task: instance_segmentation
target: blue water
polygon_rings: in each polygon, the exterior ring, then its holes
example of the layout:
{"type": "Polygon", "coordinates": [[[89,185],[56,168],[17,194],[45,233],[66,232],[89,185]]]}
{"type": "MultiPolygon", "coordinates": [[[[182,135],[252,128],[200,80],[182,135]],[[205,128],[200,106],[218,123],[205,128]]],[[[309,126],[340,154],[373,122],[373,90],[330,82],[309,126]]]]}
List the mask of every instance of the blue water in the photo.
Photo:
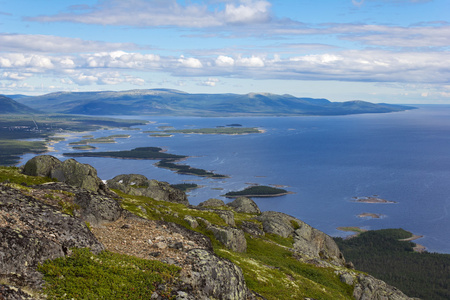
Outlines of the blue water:
{"type": "MultiPolygon", "coordinates": [[[[64,160],[60,153],[73,151],[66,143],[80,139],[81,135],[92,134],[96,137],[127,133],[133,136],[128,139],[117,139],[117,144],[96,144],[97,151],[124,150],[142,146],[157,146],[167,149],[169,153],[190,155],[185,164],[231,176],[226,179],[212,179],[180,174],[153,166],[154,161],[113,159],[109,158],[80,158],[76,160],[95,166],[101,179],[109,179],[119,174],[136,173],[171,183],[194,182],[203,187],[188,193],[190,203],[197,204],[212,197],[230,201],[220,195],[229,191],[242,189],[253,183],[268,185],[281,185],[294,194],[273,198],[254,198],[261,210],[273,210],[288,213],[333,236],[344,236],[343,232],[335,229],[340,226],[359,226],[367,229],[402,228],[424,237],[416,241],[427,247],[428,251],[450,253],[450,219],[448,213],[450,209],[450,106],[424,106],[419,109],[399,113],[325,117],[259,117],[237,118],[151,117],[139,117],[156,122],[138,128],[145,130],[153,130],[162,125],[169,125],[178,129],[212,127],[236,123],[249,127],[259,127],[265,130],[263,134],[240,135],[198,135],[176,134],[172,138],[150,137],[141,131],[116,130],[103,130],[71,137],[54,145],[56,152],[50,154],[64,160]],[[354,203],[353,198],[373,195],[398,203],[394,204],[378,204],[354,203]],[[382,214],[384,218],[376,219],[360,218],[356,216],[364,212],[382,214]]],[[[25,155],[22,161],[26,161],[34,155],[25,155]]]]}

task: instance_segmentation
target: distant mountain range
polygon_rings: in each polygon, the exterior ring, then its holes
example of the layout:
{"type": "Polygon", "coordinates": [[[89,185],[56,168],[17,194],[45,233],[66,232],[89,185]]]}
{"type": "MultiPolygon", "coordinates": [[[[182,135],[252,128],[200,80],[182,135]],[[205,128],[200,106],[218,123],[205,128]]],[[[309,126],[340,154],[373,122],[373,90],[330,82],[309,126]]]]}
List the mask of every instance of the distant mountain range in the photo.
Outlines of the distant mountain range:
{"type": "Polygon", "coordinates": [[[367,113],[384,113],[414,109],[408,106],[387,104],[378,104],[362,101],[332,102],[326,99],[300,98],[289,95],[280,95],[263,93],[235,94],[191,94],[176,90],[162,89],[141,89],[143,90],[87,92],[60,92],[31,97],[15,97],[17,101],[34,109],[49,113],[79,114],[92,115],[161,115],[184,116],[230,116],[271,115],[285,116],[292,115],[341,115],[367,113]]]}
{"type": "Polygon", "coordinates": [[[0,95],[0,114],[22,114],[39,113],[38,110],[33,109],[12,99],[9,97],[4,96],[0,95]]]}

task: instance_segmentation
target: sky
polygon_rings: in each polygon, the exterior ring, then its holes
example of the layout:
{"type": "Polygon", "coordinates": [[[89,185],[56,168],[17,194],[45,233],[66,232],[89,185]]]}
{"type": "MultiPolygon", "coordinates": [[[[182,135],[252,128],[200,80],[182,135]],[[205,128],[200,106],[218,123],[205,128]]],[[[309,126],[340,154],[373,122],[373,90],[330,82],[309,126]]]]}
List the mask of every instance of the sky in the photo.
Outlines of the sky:
{"type": "Polygon", "coordinates": [[[0,0],[0,94],[10,95],[14,94],[37,95],[60,91],[87,91],[149,89],[160,88],[175,89],[191,93],[262,93],[289,94],[299,97],[327,98],[332,101],[362,100],[366,101],[405,104],[435,103],[450,104],[450,0],[160,0],[0,0]]]}

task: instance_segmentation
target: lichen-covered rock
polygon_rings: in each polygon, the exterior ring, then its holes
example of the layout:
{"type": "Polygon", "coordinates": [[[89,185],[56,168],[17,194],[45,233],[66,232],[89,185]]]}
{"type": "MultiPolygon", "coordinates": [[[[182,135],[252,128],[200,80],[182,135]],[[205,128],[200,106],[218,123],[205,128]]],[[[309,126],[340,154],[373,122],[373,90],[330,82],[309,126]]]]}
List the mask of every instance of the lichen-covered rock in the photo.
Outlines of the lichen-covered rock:
{"type": "Polygon", "coordinates": [[[184,221],[188,222],[190,227],[194,228],[197,228],[199,225],[196,219],[189,215],[187,215],[184,217],[184,221]]]}
{"type": "Polygon", "coordinates": [[[225,206],[225,202],[219,199],[211,198],[207,200],[198,204],[199,207],[218,207],[225,206]]]}
{"type": "Polygon", "coordinates": [[[138,174],[122,174],[124,175],[119,175],[107,181],[107,186],[113,189],[117,189],[127,194],[139,196],[144,196],[152,198],[159,201],[164,201],[189,205],[189,203],[186,194],[178,189],[171,187],[169,183],[155,180],[148,180],[145,176],[138,174]]]}
{"type": "Polygon", "coordinates": [[[214,237],[226,247],[231,250],[238,252],[246,252],[247,247],[247,243],[243,231],[236,228],[230,227],[223,227],[211,224],[206,228],[213,233],[214,237]]]}
{"type": "Polygon", "coordinates": [[[240,225],[239,226],[240,229],[249,234],[255,237],[262,236],[265,234],[260,224],[254,223],[256,222],[246,221],[242,221],[240,225]]]}
{"type": "Polygon", "coordinates": [[[337,245],[331,237],[298,219],[283,213],[270,211],[266,211],[256,218],[256,219],[262,222],[264,232],[276,234],[285,237],[294,236],[294,249],[298,252],[314,258],[319,258],[323,260],[329,261],[335,264],[343,266],[345,264],[345,260],[337,245]]]}
{"type": "Polygon", "coordinates": [[[34,297],[23,290],[19,288],[16,288],[16,287],[3,284],[0,284],[0,299],[3,300],[31,300],[35,299],[34,297]]]}
{"type": "Polygon", "coordinates": [[[37,176],[44,177],[55,178],[61,181],[62,175],[54,170],[60,170],[62,162],[54,156],[48,155],[41,155],[35,157],[31,159],[25,164],[23,169],[23,173],[30,176],[37,176]]]}
{"type": "Polygon", "coordinates": [[[41,155],[33,158],[28,161],[23,168],[24,175],[50,177],[73,186],[80,187],[92,191],[100,191],[105,190],[105,186],[101,179],[98,178],[96,169],[89,165],[80,163],[73,159],[69,159],[63,162],[52,156],[48,155],[41,155]]]}
{"type": "Polygon", "coordinates": [[[73,195],[74,209],[74,215],[80,218],[84,221],[88,222],[92,225],[98,225],[105,222],[109,222],[117,220],[121,216],[124,211],[121,207],[119,201],[112,197],[117,197],[117,195],[109,191],[105,191],[100,193],[91,192],[87,190],[68,185],[64,183],[57,182],[55,183],[46,183],[41,185],[33,186],[33,188],[43,190],[64,191],[73,195]]]}
{"type": "Polygon", "coordinates": [[[226,224],[234,227],[236,225],[235,222],[234,216],[233,212],[224,210],[219,210],[217,209],[213,211],[218,215],[224,220],[226,224]]]}
{"type": "Polygon", "coordinates": [[[36,266],[48,259],[52,259],[66,255],[70,252],[70,248],[77,247],[89,247],[95,254],[104,249],[103,245],[98,241],[82,220],[63,213],[51,206],[43,203],[29,196],[24,195],[21,191],[4,184],[0,184],[0,220],[4,220],[0,227],[0,277],[7,278],[8,281],[20,286],[30,286],[38,288],[42,285],[42,274],[36,271],[36,266]]]}
{"type": "Polygon", "coordinates": [[[387,284],[383,281],[375,278],[369,275],[362,274],[358,274],[355,278],[356,283],[354,288],[353,297],[357,300],[415,300],[413,299],[420,300],[417,298],[411,298],[407,296],[402,292],[396,288],[387,284]]]}
{"type": "Polygon", "coordinates": [[[181,279],[184,283],[190,286],[195,299],[217,299],[228,300],[247,299],[251,294],[246,286],[242,271],[240,268],[229,261],[218,257],[208,251],[201,249],[194,249],[189,251],[187,261],[191,264],[192,269],[188,274],[184,274],[181,279]]]}
{"type": "Polygon", "coordinates": [[[233,201],[227,204],[227,205],[231,207],[234,211],[243,213],[260,214],[261,212],[259,208],[255,202],[251,199],[246,197],[238,197],[233,201]]]}

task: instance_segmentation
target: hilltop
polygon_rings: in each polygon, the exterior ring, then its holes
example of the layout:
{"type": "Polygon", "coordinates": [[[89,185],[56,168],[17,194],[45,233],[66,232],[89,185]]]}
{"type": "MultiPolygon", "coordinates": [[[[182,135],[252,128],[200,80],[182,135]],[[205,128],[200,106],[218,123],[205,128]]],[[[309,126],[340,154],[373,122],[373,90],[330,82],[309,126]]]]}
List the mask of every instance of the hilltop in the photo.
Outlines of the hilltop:
{"type": "Polygon", "coordinates": [[[384,113],[413,109],[407,106],[386,104],[378,104],[362,101],[332,102],[326,99],[306,98],[299,98],[288,94],[282,95],[265,93],[233,94],[191,94],[177,90],[163,89],[140,89],[142,90],[85,92],[57,92],[39,96],[19,98],[16,100],[35,109],[51,113],[98,115],[159,115],[182,116],[249,116],[253,115],[266,116],[319,115],[340,115],[370,113],[384,113]]]}
{"type": "Polygon", "coordinates": [[[12,98],[1,95],[0,96],[0,114],[26,114],[39,113],[39,111],[31,108],[12,99],[12,98]]]}
{"type": "Polygon", "coordinates": [[[77,298],[104,299],[142,298],[153,299],[384,299],[411,299],[395,288],[371,276],[353,269],[352,264],[346,261],[333,239],[322,232],[291,216],[273,211],[261,212],[253,200],[241,197],[228,204],[216,199],[210,199],[196,206],[190,205],[185,194],[166,183],[148,179],[141,175],[133,174],[120,175],[104,183],[97,177],[95,168],[71,159],[62,162],[50,155],[41,155],[29,160],[22,169],[9,167],[0,168],[0,257],[0,296],[9,299],[40,299],[44,294],[53,299],[77,298]]]}

